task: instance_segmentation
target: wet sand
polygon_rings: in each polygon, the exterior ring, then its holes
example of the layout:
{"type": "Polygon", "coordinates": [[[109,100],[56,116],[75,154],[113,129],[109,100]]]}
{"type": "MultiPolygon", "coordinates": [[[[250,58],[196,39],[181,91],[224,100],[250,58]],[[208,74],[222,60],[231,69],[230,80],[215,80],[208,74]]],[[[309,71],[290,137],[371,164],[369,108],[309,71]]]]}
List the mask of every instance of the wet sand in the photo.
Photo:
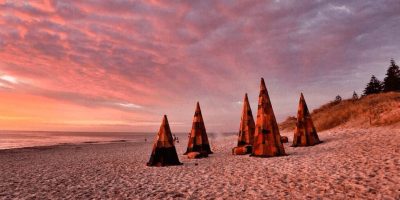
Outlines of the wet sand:
{"type": "MultiPolygon", "coordinates": [[[[291,148],[290,144],[285,144],[285,150],[289,155],[284,157],[264,158],[231,155],[231,148],[236,144],[236,137],[229,136],[211,140],[214,153],[208,158],[197,160],[190,160],[183,156],[187,140],[183,140],[176,146],[183,166],[158,168],[145,166],[151,152],[152,143],[134,143],[121,141],[105,144],[60,145],[56,146],[6,150],[0,151],[0,199],[32,198],[47,199],[58,199],[73,198],[86,199],[90,198],[103,199],[111,198],[118,199],[218,199],[316,199],[320,198],[335,199],[400,199],[400,129],[373,128],[371,129],[336,129],[319,133],[320,138],[324,143],[311,147],[291,148]]],[[[292,133],[281,133],[289,137],[289,142],[292,142],[292,133]]]]}

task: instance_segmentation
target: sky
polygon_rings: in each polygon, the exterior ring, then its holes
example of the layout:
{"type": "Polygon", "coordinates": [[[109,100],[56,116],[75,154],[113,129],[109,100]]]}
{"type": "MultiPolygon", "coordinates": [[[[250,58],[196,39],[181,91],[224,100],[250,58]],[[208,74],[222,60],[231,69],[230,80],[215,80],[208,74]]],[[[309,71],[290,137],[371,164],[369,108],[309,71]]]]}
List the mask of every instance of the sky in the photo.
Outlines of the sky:
{"type": "Polygon", "coordinates": [[[400,4],[398,0],[329,1],[297,0],[254,1],[242,0],[161,1],[85,0],[50,0],[20,1],[0,0],[0,130],[110,131],[157,132],[164,114],[168,115],[172,132],[190,132],[196,101],[200,102],[207,130],[213,132],[238,131],[244,94],[248,93],[254,117],[256,115],[260,78],[264,78],[270,95],[276,117],[280,121],[291,115],[296,115],[300,93],[302,91],[311,110],[333,100],[336,94],[348,99],[354,91],[361,93],[372,74],[383,80],[391,58],[400,63],[400,4]]]}

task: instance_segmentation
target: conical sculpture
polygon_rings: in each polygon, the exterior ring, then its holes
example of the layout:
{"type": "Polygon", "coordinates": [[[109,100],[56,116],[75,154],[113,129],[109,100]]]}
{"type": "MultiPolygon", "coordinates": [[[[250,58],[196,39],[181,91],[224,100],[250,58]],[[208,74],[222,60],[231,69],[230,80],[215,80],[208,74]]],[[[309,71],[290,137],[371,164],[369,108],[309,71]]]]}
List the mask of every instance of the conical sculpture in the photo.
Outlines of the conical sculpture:
{"type": "Polygon", "coordinates": [[[207,157],[208,155],[213,153],[211,150],[208,139],[200,107],[199,102],[197,102],[196,108],[195,112],[191,131],[189,135],[189,138],[187,150],[184,155],[186,155],[191,152],[196,152],[200,153],[201,157],[207,157]]]}
{"type": "Polygon", "coordinates": [[[240,126],[238,136],[238,140],[237,147],[232,148],[232,154],[235,155],[243,155],[248,154],[252,152],[252,147],[254,140],[254,138],[255,124],[250,105],[248,99],[247,93],[246,92],[243,103],[243,107],[240,126]]]}
{"type": "Polygon", "coordinates": [[[263,77],[261,80],[260,92],[259,97],[257,117],[255,134],[254,139],[253,148],[251,156],[264,157],[281,156],[286,155],[284,148],[281,142],[281,137],[279,131],[278,125],[274,114],[269,96],[265,84],[263,77]]]}
{"type": "Polygon", "coordinates": [[[253,145],[254,139],[255,124],[251,108],[249,102],[248,97],[246,92],[244,99],[240,127],[238,137],[238,142],[237,147],[248,145],[253,145]]]}
{"type": "Polygon", "coordinates": [[[295,129],[292,146],[294,147],[305,146],[310,146],[315,145],[321,143],[321,142],[318,136],[314,125],[305,100],[303,94],[301,93],[298,110],[296,127],[295,129]]]}
{"type": "Polygon", "coordinates": [[[163,166],[180,165],[183,163],[180,163],[173,140],[167,117],[165,114],[155,141],[153,147],[149,162],[148,161],[147,166],[163,166]]]}

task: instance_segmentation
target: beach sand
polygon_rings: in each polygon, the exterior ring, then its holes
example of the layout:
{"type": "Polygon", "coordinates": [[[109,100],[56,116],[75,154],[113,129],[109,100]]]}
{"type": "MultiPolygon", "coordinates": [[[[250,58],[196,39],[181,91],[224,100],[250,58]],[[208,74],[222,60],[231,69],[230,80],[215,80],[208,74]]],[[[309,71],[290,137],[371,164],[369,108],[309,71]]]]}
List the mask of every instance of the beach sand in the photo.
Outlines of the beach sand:
{"type": "MultiPolygon", "coordinates": [[[[49,199],[60,199],[71,198],[86,199],[90,198],[103,199],[113,198],[118,199],[235,199],[314,199],[318,198],[337,199],[400,199],[400,130],[387,128],[353,129],[337,129],[321,132],[319,136],[324,143],[311,147],[291,148],[290,143],[284,145],[288,156],[269,158],[257,158],[246,156],[231,156],[231,149],[236,143],[236,136],[220,137],[210,141],[214,152],[208,159],[190,160],[183,156],[187,143],[183,139],[176,147],[183,165],[170,167],[149,167],[145,165],[151,153],[152,142],[142,143],[120,142],[105,144],[62,145],[47,147],[6,150],[0,151],[0,199],[30,198],[49,199]]],[[[287,132],[281,134],[288,136],[291,143],[293,135],[287,132]]]]}

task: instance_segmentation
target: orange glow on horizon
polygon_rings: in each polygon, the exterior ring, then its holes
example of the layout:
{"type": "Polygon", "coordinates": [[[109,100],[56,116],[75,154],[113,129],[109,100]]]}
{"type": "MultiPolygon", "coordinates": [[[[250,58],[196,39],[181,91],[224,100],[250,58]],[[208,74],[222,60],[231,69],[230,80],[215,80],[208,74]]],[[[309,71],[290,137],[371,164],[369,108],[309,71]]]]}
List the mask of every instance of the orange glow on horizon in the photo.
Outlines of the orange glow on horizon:
{"type": "Polygon", "coordinates": [[[134,114],[126,112],[108,108],[92,107],[94,108],[76,105],[48,98],[26,94],[15,94],[0,92],[0,124],[1,130],[25,130],[29,131],[36,130],[42,130],[91,131],[132,131],[134,126],[144,126],[149,128],[145,129],[151,131],[149,127],[158,126],[160,122],[145,122],[147,121],[136,122],[134,114]]]}

